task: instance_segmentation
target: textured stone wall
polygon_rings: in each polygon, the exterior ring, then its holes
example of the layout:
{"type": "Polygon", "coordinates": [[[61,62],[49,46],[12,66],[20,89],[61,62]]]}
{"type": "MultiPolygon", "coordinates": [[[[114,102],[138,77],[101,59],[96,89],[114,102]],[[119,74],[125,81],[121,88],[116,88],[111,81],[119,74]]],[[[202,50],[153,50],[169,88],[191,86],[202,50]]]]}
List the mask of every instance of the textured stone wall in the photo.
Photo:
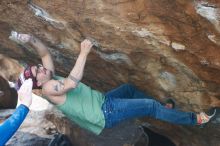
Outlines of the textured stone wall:
{"type": "Polygon", "coordinates": [[[14,88],[10,88],[9,84],[8,83],[4,78],[0,76],[0,110],[3,109],[9,109],[16,108],[17,102],[17,93],[15,89],[14,88]]]}
{"type": "MultiPolygon", "coordinates": [[[[102,91],[106,91],[122,83],[130,82],[159,99],[169,96],[173,97],[177,102],[178,108],[189,111],[199,111],[208,109],[213,106],[220,106],[220,78],[219,74],[220,66],[220,2],[216,0],[208,0],[204,1],[196,0],[129,0],[88,0],[84,1],[80,0],[35,0],[31,1],[23,0],[9,0],[5,1],[0,1],[0,53],[21,61],[36,63],[40,62],[39,58],[34,50],[28,46],[19,45],[7,39],[11,30],[15,30],[19,32],[30,33],[38,37],[48,45],[56,64],[56,68],[58,73],[66,76],[73,66],[79,50],[79,44],[83,39],[88,37],[96,40],[96,46],[88,58],[83,81],[89,85],[102,91]]],[[[177,133],[174,137],[177,145],[199,145],[197,146],[213,145],[219,143],[217,124],[211,124],[214,128],[209,131],[209,128],[205,128],[208,132],[202,134],[198,128],[192,130],[185,127],[178,128],[161,124],[166,129],[165,134],[172,135],[170,129],[178,129],[177,133]],[[210,132],[216,136],[210,136],[210,132]]]]}

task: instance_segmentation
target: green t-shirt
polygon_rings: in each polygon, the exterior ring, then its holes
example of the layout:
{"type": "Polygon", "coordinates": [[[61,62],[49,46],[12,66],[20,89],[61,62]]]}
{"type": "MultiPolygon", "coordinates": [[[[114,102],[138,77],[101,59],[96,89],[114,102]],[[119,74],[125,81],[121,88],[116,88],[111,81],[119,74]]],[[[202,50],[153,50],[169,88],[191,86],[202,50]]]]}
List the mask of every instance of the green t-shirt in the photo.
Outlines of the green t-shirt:
{"type": "MultiPolygon", "coordinates": [[[[80,82],[77,86],[77,87],[71,90],[69,90],[66,94],[66,98],[67,96],[65,103],[61,105],[56,105],[67,117],[76,123],[81,127],[91,131],[96,134],[100,134],[103,129],[105,125],[105,120],[104,115],[101,109],[102,105],[104,102],[105,96],[100,92],[92,89],[86,85],[80,82]]],[[[56,77],[57,80],[61,77],[56,77]]]]}

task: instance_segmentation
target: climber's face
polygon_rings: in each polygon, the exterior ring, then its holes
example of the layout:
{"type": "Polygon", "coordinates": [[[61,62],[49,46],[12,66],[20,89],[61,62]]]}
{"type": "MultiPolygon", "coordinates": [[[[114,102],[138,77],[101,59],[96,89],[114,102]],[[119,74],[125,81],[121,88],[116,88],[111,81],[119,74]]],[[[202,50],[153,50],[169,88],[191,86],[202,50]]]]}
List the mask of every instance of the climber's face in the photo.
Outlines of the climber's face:
{"type": "Polygon", "coordinates": [[[41,83],[45,82],[50,80],[52,76],[52,72],[44,67],[43,65],[39,64],[36,66],[32,66],[31,69],[33,75],[36,79],[38,86],[41,86],[41,83]]]}

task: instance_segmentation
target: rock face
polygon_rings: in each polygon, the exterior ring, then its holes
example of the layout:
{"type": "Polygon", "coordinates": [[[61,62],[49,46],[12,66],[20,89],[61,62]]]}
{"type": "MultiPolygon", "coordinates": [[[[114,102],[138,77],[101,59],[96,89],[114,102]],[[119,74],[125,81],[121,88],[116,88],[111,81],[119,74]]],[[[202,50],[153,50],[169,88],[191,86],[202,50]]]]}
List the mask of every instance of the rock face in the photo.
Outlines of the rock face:
{"type": "MultiPolygon", "coordinates": [[[[35,146],[39,145],[40,146],[44,146],[48,145],[50,141],[53,137],[54,133],[56,133],[56,129],[54,125],[50,122],[44,118],[45,114],[45,111],[33,111],[29,112],[26,118],[19,129],[18,130],[13,136],[6,144],[8,146],[30,146],[35,146]]],[[[9,114],[11,114],[15,111],[13,110],[0,110],[0,114],[3,118],[9,114]]]]}
{"type": "Polygon", "coordinates": [[[18,76],[22,69],[22,66],[18,63],[19,62],[15,60],[1,54],[0,55],[0,76],[7,80],[15,82],[13,81],[16,81],[18,78],[18,76]]]}
{"type": "Polygon", "coordinates": [[[145,136],[143,131],[139,128],[137,123],[134,122],[136,121],[127,121],[123,123],[122,123],[115,127],[110,129],[106,129],[98,136],[92,133],[82,129],[77,125],[68,120],[63,114],[56,110],[52,110],[54,111],[48,111],[46,114],[46,119],[52,122],[57,128],[59,132],[64,133],[68,136],[71,141],[72,145],[77,146],[104,146],[102,145],[109,146],[124,146],[122,145],[131,146],[138,146],[137,143],[142,143],[142,146],[148,146],[148,138],[145,136]]]}
{"type": "Polygon", "coordinates": [[[10,88],[9,84],[8,83],[4,78],[0,76],[0,109],[5,109],[9,108],[7,109],[11,108],[11,109],[16,107],[17,103],[17,93],[15,89],[14,88],[10,88]]]}
{"type": "MultiPolygon", "coordinates": [[[[55,0],[51,1],[39,0],[28,1],[10,0],[0,2],[0,53],[8,56],[20,61],[35,63],[40,63],[39,59],[34,50],[28,46],[19,45],[7,39],[12,30],[26,33],[30,33],[38,37],[48,45],[55,61],[57,72],[63,75],[67,75],[73,66],[79,51],[79,44],[83,39],[88,37],[96,40],[96,46],[87,61],[83,82],[93,87],[102,91],[106,91],[122,83],[130,82],[138,86],[143,90],[160,99],[171,95],[177,102],[177,106],[181,109],[189,111],[199,111],[208,109],[214,106],[220,106],[220,58],[218,54],[220,54],[220,2],[215,0],[190,0],[186,1],[180,0],[173,1],[169,0],[137,0],[133,1],[119,0],[89,0],[85,1],[77,0],[55,0]]],[[[213,145],[219,145],[219,124],[212,124],[204,129],[180,127],[175,126],[153,121],[153,125],[159,124],[160,132],[168,136],[174,141],[176,145],[196,145],[200,146],[213,145]],[[176,135],[173,134],[172,130],[178,130],[176,135]]]]}

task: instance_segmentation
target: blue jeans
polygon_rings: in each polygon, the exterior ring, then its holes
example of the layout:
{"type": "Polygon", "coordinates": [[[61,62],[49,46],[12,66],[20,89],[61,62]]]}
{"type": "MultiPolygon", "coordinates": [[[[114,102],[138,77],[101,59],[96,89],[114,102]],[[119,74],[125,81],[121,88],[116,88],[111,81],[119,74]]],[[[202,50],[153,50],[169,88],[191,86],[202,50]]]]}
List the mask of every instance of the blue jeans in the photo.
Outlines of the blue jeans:
{"type": "Polygon", "coordinates": [[[184,112],[173,109],[169,109],[163,106],[157,101],[153,99],[153,97],[147,95],[140,91],[134,86],[130,84],[124,84],[117,88],[106,93],[105,96],[106,97],[105,101],[102,106],[102,108],[105,118],[105,126],[106,128],[110,128],[112,127],[123,120],[135,118],[148,116],[157,119],[169,122],[174,124],[191,125],[195,125],[197,122],[197,117],[195,113],[191,112],[184,112]]]}

